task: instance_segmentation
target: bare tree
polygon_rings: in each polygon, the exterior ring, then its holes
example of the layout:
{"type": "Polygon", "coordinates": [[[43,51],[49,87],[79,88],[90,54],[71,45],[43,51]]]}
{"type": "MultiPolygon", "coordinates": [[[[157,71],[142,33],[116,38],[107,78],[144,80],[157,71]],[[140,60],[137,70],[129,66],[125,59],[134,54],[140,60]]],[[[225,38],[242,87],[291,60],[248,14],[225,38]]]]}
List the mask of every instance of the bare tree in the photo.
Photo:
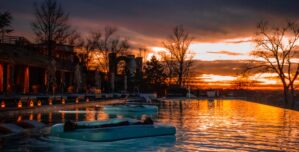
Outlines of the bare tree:
{"type": "Polygon", "coordinates": [[[190,52],[189,47],[193,39],[194,38],[190,37],[189,33],[184,30],[183,26],[176,26],[173,31],[173,33],[169,38],[167,41],[163,42],[163,46],[167,49],[168,52],[174,60],[176,64],[176,66],[174,69],[177,74],[177,84],[182,87],[183,82],[183,78],[188,76],[190,71],[190,68],[192,64],[192,55],[191,57],[190,52]]]}
{"type": "Polygon", "coordinates": [[[251,80],[249,76],[245,74],[240,74],[238,75],[237,75],[236,79],[231,82],[232,89],[233,88],[238,90],[247,89],[250,87],[255,86],[253,85],[257,82],[253,80],[251,80]]]}
{"type": "Polygon", "coordinates": [[[107,73],[109,65],[108,59],[109,61],[108,57],[109,53],[116,53],[120,55],[125,55],[130,47],[128,40],[119,38],[120,37],[114,36],[117,31],[117,29],[113,27],[105,26],[103,33],[102,31],[92,32],[86,43],[86,48],[89,48],[91,54],[91,52],[98,54],[98,55],[95,59],[98,64],[98,68],[102,71],[107,73]]]}
{"type": "Polygon", "coordinates": [[[35,19],[32,23],[32,28],[39,42],[44,42],[47,44],[48,56],[51,57],[52,55],[53,43],[63,43],[75,32],[73,31],[68,23],[69,14],[65,13],[60,4],[58,4],[56,0],[45,0],[43,3],[39,4],[35,3],[34,5],[35,13],[35,19]]]}
{"type": "Polygon", "coordinates": [[[12,17],[10,13],[9,12],[5,12],[1,13],[0,11],[0,31],[2,40],[3,42],[5,34],[12,32],[13,30],[10,28],[11,24],[12,17]]]}
{"type": "Polygon", "coordinates": [[[264,62],[257,61],[258,63],[253,66],[249,66],[245,71],[267,72],[276,73],[278,76],[283,86],[284,100],[286,106],[294,106],[295,86],[295,82],[298,76],[299,70],[299,63],[294,59],[298,57],[298,51],[295,50],[298,44],[297,44],[299,36],[299,30],[298,25],[293,22],[287,22],[286,26],[276,27],[270,27],[268,23],[263,21],[258,24],[257,28],[257,32],[256,36],[254,40],[257,47],[257,51],[252,51],[252,55],[257,58],[262,60],[264,62]]]}
{"type": "Polygon", "coordinates": [[[159,54],[161,58],[162,63],[163,63],[166,76],[166,82],[168,85],[172,84],[174,78],[177,77],[177,74],[174,72],[177,71],[176,67],[177,69],[176,63],[174,59],[171,55],[172,54],[170,54],[166,52],[160,52],[159,54]]]}

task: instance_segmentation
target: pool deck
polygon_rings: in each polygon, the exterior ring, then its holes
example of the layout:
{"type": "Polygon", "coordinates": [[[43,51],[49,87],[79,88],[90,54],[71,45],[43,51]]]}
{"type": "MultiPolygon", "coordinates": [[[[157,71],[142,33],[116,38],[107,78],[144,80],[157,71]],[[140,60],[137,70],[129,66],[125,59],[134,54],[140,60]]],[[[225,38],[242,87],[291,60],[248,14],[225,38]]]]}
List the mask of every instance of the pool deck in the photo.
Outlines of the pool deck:
{"type": "Polygon", "coordinates": [[[118,99],[112,99],[98,100],[86,102],[77,103],[73,103],[54,105],[45,105],[38,107],[28,108],[24,108],[18,109],[16,108],[12,109],[0,110],[0,114],[3,115],[12,115],[26,113],[35,113],[47,111],[49,112],[54,111],[58,111],[64,109],[71,109],[90,106],[106,105],[113,104],[117,104],[126,102],[126,99],[120,99],[116,98],[118,99]]]}
{"type": "Polygon", "coordinates": [[[209,101],[218,100],[244,100],[250,102],[261,104],[267,105],[284,109],[292,110],[297,111],[299,111],[299,101],[296,101],[294,107],[285,107],[283,103],[281,104],[280,105],[269,102],[265,102],[254,100],[250,98],[246,97],[214,97],[216,98],[202,97],[191,98],[183,97],[171,97],[169,98],[160,98],[159,100],[163,101],[180,100],[211,100],[209,101]]]}

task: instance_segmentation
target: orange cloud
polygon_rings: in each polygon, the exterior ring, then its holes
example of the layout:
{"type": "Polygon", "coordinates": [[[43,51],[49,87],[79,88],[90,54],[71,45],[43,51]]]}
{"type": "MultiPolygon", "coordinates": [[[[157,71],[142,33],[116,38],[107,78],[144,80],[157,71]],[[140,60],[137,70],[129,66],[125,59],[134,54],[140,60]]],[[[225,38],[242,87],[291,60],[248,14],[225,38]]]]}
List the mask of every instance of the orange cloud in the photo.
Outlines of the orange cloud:
{"type": "Polygon", "coordinates": [[[216,54],[221,54],[235,56],[242,55],[242,53],[240,53],[228,51],[222,50],[224,51],[207,51],[207,53],[216,54]]]}

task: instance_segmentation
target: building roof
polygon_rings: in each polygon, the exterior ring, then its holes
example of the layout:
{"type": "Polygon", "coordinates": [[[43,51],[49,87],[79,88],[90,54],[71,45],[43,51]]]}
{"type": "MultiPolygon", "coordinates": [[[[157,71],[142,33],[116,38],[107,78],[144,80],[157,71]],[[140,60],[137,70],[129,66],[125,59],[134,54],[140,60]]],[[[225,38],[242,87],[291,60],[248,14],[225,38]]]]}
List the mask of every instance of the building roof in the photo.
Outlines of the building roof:
{"type": "MultiPolygon", "coordinates": [[[[50,63],[48,57],[44,55],[42,55],[33,50],[33,48],[28,47],[24,46],[20,46],[4,44],[0,44],[0,62],[15,64],[27,65],[35,67],[39,67],[44,68],[48,67],[49,63],[50,63]]],[[[72,64],[71,62],[67,63],[59,61],[56,61],[57,69],[60,70],[72,71],[72,64]]]]}

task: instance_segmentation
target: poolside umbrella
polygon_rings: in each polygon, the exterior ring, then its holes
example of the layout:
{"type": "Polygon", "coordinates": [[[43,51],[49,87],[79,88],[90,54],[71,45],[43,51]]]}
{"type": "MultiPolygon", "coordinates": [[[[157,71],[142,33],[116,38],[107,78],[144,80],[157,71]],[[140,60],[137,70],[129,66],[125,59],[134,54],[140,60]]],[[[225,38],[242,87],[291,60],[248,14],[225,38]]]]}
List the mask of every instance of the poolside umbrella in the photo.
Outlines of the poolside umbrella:
{"type": "Polygon", "coordinates": [[[97,88],[101,88],[101,79],[100,74],[98,70],[96,70],[95,73],[95,83],[97,88]]]}
{"type": "Polygon", "coordinates": [[[47,68],[48,78],[48,87],[52,88],[53,90],[53,94],[54,92],[54,88],[53,88],[56,84],[56,61],[53,59],[50,63],[47,68]]]}
{"type": "Polygon", "coordinates": [[[81,81],[82,78],[81,73],[80,66],[78,63],[75,67],[74,76],[74,82],[76,90],[76,92],[78,92],[81,86],[82,79],[81,81]]]}

